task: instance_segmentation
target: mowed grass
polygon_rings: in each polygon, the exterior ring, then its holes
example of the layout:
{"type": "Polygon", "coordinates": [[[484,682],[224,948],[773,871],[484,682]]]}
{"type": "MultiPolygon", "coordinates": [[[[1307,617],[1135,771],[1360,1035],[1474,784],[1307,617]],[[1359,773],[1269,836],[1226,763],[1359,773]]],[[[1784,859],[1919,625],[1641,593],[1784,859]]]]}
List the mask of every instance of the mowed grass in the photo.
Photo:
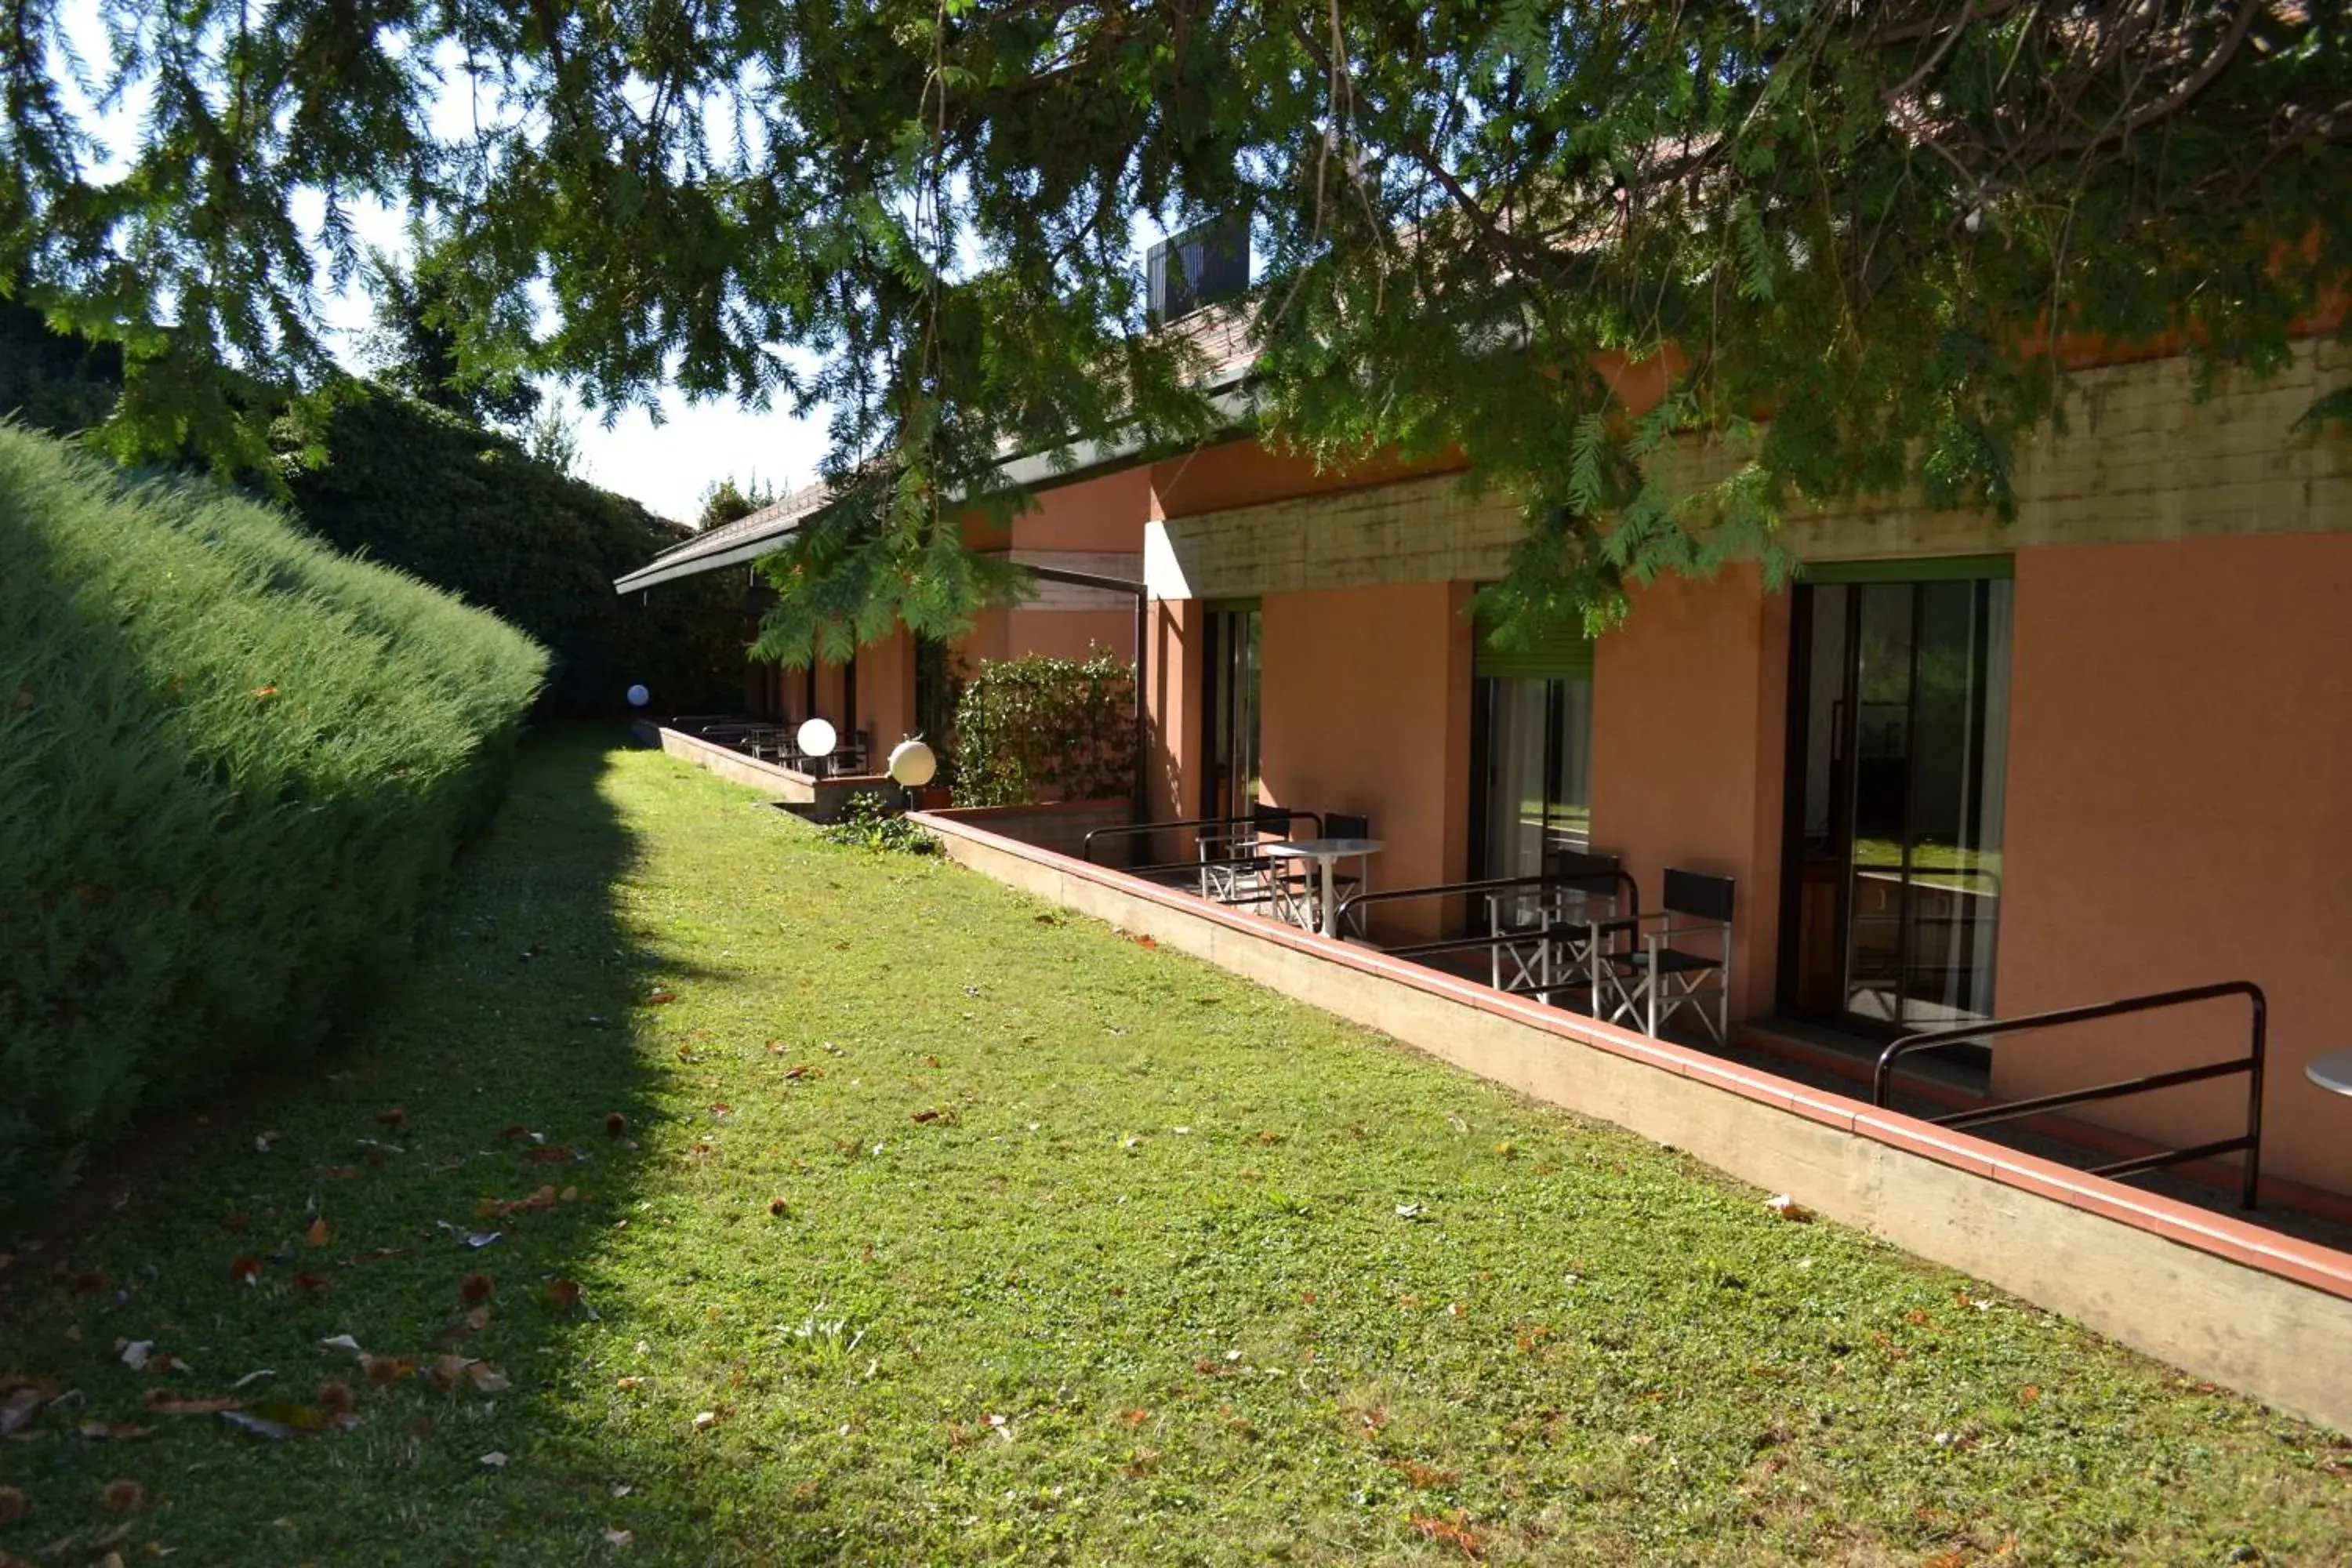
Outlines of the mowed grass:
{"type": "Polygon", "coordinates": [[[68,1227],[0,1268],[0,1375],[34,1380],[39,1404],[0,1457],[27,1510],[0,1527],[0,1548],[38,1563],[2342,1563],[2352,1556],[2352,1455],[2336,1439],[2126,1352],[2042,1311],[1831,1225],[1789,1223],[1688,1156],[1545,1109],[1191,961],[1055,911],[944,863],[844,849],[684,764],[575,731],[535,740],[496,831],[461,864],[402,983],[338,1055],[216,1112],[187,1140],[97,1173],[68,1227]],[[278,1440],[142,1401],[226,1396],[289,1425],[340,1409],[350,1390],[350,1428],[278,1440]],[[148,1342],[187,1371],[124,1366],[120,1341],[148,1342]],[[343,1333],[377,1356],[382,1386],[324,1339],[343,1333]],[[483,1363],[446,1390],[425,1374],[451,1355],[483,1363]],[[477,1216],[552,1186],[552,1206],[477,1216]],[[500,1236],[476,1250],[442,1226],[500,1236]]]}

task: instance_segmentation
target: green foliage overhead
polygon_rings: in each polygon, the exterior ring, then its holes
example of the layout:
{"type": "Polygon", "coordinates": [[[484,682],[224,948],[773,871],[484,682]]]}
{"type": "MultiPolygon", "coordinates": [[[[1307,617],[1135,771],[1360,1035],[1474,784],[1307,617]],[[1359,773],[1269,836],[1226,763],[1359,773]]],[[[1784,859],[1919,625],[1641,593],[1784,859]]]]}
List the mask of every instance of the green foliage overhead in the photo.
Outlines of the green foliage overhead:
{"type": "Polygon", "coordinates": [[[541,405],[541,393],[510,367],[488,370],[463,363],[460,327],[467,303],[449,279],[450,258],[419,237],[423,249],[414,264],[406,267],[381,255],[371,259],[368,282],[376,315],[368,343],[379,379],[406,395],[483,426],[510,427],[529,425],[541,405]]]}
{"type": "Polygon", "coordinates": [[[1097,644],[1083,661],[1034,654],[1007,660],[987,661],[961,687],[953,724],[953,785],[959,805],[997,805],[1055,799],[1076,801],[1124,797],[1135,790],[1135,674],[1133,667],[1097,644]]]}
{"type": "Polygon", "coordinates": [[[94,458],[19,428],[0,426],[0,1212],[52,1194],[84,1149],[121,1137],[137,1112],[180,1101],[254,1059],[310,1048],[400,945],[465,830],[491,805],[511,742],[541,683],[547,657],[522,634],[400,574],[335,555],[264,508],[207,482],[125,480],[94,458]]]}
{"type": "Polygon", "coordinates": [[[646,399],[663,384],[831,412],[836,507],[802,530],[777,571],[768,651],[835,650],[895,619],[941,635],[1009,580],[962,549],[948,500],[993,495],[1000,456],[1126,426],[1150,442],[1194,439],[1211,425],[1180,341],[1148,332],[1129,220],[1251,213],[1264,265],[1254,310],[1270,425],[1325,458],[1457,448],[1527,504],[1533,528],[1490,612],[1505,627],[1615,604],[1626,580],[1763,552],[1789,505],[1913,486],[1933,504],[2009,509],[2012,447],[2063,403],[2053,334],[2072,328],[2129,340],[2177,330],[2208,363],[2278,369],[2294,321],[2347,283],[2352,58],[2341,5],[2275,0],[2022,5],[2021,0],[1804,0],[1628,6],[1615,0],[1013,5],[974,0],[734,0],[704,8],[281,1],[259,28],[230,0],[109,0],[120,43],[99,87],[150,100],[120,172],[86,145],[56,72],[63,0],[26,0],[0,54],[0,277],[124,350],[131,389],[109,434],[121,448],[194,438],[235,458],[253,446],[219,384],[327,375],[312,294],[321,268],[358,267],[345,213],[361,197],[397,199],[443,243],[461,362],[570,374],[595,403],[646,399]],[[1673,353],[1663,402],[1628,404],[1594,367],[1673,353]],[[1696,479],[1660,458],[1685,437],[1721,439],[1723,464],[1696,479]],[[467,115],[433,115],[440,93],[465,94],[467,115]]]}
{"type": "Polygon", "coordinates": [[[543,643],[556,657],[546,700],[558,712],[617,711],[629,685],[643,682],[664,711],[691,711],[732,701],[741,680],[740,584],[702,578],[649,595],[615,595],[612,580],[684,538],[683,532],[629,500],[535,462],[509,437],[485,431],[458,416],[386,393],[350,385],[337,400],[324,428],[326,462],[315,468],[289,460],[284,475],[302,521],[338,547],[402,569],[495,612],[543,643]]]}

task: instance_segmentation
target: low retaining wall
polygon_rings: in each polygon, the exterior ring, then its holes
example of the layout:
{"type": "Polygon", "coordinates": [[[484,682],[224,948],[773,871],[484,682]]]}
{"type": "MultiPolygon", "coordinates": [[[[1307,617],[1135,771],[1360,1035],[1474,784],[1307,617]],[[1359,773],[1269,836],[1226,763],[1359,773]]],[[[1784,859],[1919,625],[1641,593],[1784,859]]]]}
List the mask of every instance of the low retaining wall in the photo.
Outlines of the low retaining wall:
{"type": "Polygon", "coordinates": [[[978,814],[916,814],[954,859],[1001,881],[1196,956],[1532,1096],[1691,1152],[1720,1170],[2069,1317],[2131,1347],[2305,1418],[2352,1433],[2352,1257],[1698,1053],[1187,897],[1109,869],[1085,865],[991,829],[978,814]]]}
{"type": "MultiPolygon", "coordinates": [[[[926,816],[967,825],[1035,847],[1081,859],[1086,835],[1098,828],[1125,826],[1134,821],[1134,805],[1124,798],[1115,799],[951,809],[926,816]]],[[[1124,866],[1126,837],[1108,841],[1097,857],[1105,865],[1124,866]]]]}
{"type": "Polygon", "coordinates": [[[650,745],[656,745],[667,753],[695,763],[718,775],[757,790],[774,801],[811,808],[805,815],[819,820],[830,820],[852,794],[878,791],[894,799],[899,787],[885,774],[819,776],[803,773],[665,726],[641,721],[632,726],[634,735],[650,745]]]}

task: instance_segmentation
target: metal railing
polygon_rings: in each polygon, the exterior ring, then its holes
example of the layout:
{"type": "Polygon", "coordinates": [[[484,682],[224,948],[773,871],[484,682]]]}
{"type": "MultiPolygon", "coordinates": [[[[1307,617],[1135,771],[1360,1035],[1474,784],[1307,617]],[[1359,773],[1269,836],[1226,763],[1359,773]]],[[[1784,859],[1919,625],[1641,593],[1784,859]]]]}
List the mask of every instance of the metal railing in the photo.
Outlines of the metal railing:
{"type": "MultiPolygon", "coordinates": [[[[1093,847],[1098,838],[1148,837],[1164,832],[1194,831],[1199,837],[1202,829],[1220,829],[1236,837],[1253,829],[1271,829],[1278,821],[1286,831],[1289,824],[1304,819],[1313,825],[1316,836],[1320,836],[1322,818],[1319,813],[1301,810],[1266,813],[1257,817],[1202,817],[1102,826],[1089,831],[1082,840],[1081,858],[1090,864],[1094,863],[1093,847]]],[[[1188,868],[1196,863],[1188,861],[1129,868],[1133,870],[1171,869],[1180,865],[1188,868]]]]}
{"type": "Polygon", "coordinates": [[[1990,1036],[2095,1021],[2232,996],[2245,996],[2251,1006],[2250,1045],[2245,1057],[2071,1090],[1992,1104],[1931,1119],[1935,1124],[1961,1130],[2091,1101],[2148,1092],[2244,1072],[2250,1077],[2245,1132],[2239,1137],[2151,1153],[2092,1168],[2090,1173],[2117,1178],[2166,1165],[2243,1150],[2241,1206],[2252,1210],[2257,1200],[2268,1005],[2261,988],[2250,981],[2231,981],[1914,1035],[1895,1041],[1881,1053],[1873,1077],[1873,1104],[1887,1106],[1894,1066],[1900,1057],[1941,1046],[1975,1041],[1990,1036]]]}
{"type": "Polygon", "coordinates": [[[1613,867],[1595,866],[1536,874],[1359,892],[1339,902],[1337,921],[1344,933],[1353,917],[1359,934],[1366,929],[1360,911],[1367,906],[1441,898],[1485,896],[1492,921],[1496,921],[1503,897],[1533,891],[1542,910],[1537,926],[1509,928],[1497,922],[1486,934],[1400,944],[1381,949],[1387,955],[1415,961],[1480,952],[1489,954],[1491,986],[1513,994],[1532,994],[1548,1004],[1552,991],[1577,988],[1573,976],[1555,978],[1554,944],[1566,935],[1573,957],[1580,932],[1587,946],[1599,941],[1602,929],[1613,927],[1640,910],[1638,887],[1632,875],[1613,867]],[[1624,900],[1624,912],[1600,922],[1555,920],[1549,894],[1569,891],[1592,892],[1604,882],[1612,889],[1605,897],[1624,900]],[[1506,952],[1518,973],[1507,983],[1502,970],[1506,952]],[[1538,951],[1533,961],[1526,957],[1520,948],[1532,942],[1538,951]]]}

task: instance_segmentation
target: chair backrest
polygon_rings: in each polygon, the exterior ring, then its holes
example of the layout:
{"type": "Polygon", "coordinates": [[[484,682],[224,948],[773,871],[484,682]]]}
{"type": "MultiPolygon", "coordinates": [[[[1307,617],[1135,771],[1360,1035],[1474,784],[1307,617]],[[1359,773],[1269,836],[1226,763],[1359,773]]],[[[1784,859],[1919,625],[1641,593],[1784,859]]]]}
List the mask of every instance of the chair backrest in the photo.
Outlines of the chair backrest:
{"type": "Polygon", "coordinates": [[[1729,924],[1732,920],[1735,887],[1734,879],[1670,868],[1664,873],[1662,900],[1665,910],[1729,924]]]}
{"type": "Polygon", "coordinates": [[[1286,837],[1289,834],[1291,822],[1297,814],[1286,808],[1261,804],[1253,804],[1250,814],[1250,824],[1258,836],[1271,835],[1276,837],[1286,837]]]}
{"type": "Polygon", "coordinates": [[[1543,875],[1570,887],[1588,891],[1613,891],[1617,885],[1616,873],[1622,868],[1619,858],[1611,855],[1555,849],[1545,856],[1543,875]]]}
{"type": "Polygon", "coordinates": [[[1371,835],[1370,818],[1366,816],[1335,813],[1326,813],[1323,819],[1326,836],[1334,838],[1370,838],[1371,835]]]}

